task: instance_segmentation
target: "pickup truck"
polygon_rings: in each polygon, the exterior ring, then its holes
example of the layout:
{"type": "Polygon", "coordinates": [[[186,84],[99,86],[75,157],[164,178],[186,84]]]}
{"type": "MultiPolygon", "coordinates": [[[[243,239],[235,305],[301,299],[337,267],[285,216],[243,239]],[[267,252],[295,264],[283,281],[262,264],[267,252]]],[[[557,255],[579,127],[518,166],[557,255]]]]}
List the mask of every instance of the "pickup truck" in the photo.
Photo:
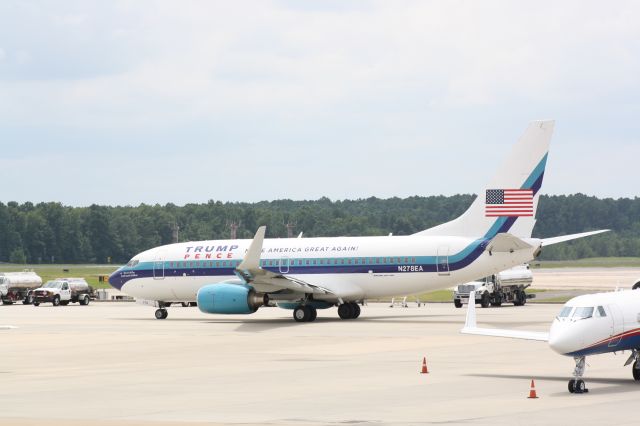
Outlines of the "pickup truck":
{"type": "Polygon", "coordinates": [[[93,288],[89,286],[84,278],[57,278],[57,279],[49,281],[43,286],[33,291],[33,305],[38,306],[42,303],[51,303],[55,306],[63,305],[67,305],[71,302],[75,303],[77,302],[81,305],[88,305],[91,299],[95,299],[93,288]]]}

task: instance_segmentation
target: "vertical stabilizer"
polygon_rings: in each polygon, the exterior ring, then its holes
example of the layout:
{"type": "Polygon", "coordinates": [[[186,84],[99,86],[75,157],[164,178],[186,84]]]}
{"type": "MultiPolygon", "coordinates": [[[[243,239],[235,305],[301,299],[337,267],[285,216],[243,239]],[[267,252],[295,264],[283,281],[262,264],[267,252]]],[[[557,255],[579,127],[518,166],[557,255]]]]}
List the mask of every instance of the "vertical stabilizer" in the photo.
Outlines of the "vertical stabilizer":
{"type": "Polygon", "coordinates": [[[488,162],[477,170],[481,177],[485,170],[487,175],[495,174],[487,185],[481,188],[476,198],[468,210],[459,217],[451,221],[417,233],[413,235],[478,237],[493,238],[496,234],[508,232],[520,238],[530,238],[535,222],[535,216],[547,159],[549,145],[555,122],[552,120],[532,121],[499,168],[495,168],[488,162]]]}

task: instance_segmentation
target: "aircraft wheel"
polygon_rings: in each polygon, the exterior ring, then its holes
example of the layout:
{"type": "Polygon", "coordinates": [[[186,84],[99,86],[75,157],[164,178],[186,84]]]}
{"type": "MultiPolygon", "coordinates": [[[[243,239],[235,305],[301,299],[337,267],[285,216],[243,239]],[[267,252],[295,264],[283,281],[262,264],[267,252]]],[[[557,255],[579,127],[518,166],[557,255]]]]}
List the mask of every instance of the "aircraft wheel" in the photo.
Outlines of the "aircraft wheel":
{"type": "Polygon", "coordinates": [[[308,322],[311,315],[311,313],[307,306],[299,306],[293,310],[293,317],[296,322],[308,322]]]}
{"type": "Polygon", "coordinates": [[[632,366],[632,371],[633,377],[635,381],[640,381],[640,364],[637,359],[632,366]]]}
{"type": "Polygon", "coordinates": [[[353,314],[353,309],[350,303],[344,303],[338,307],[338,314],[340,318],[344,320],[349,319],[351,319],[353,314]]]}
{"type": "Polygon", "coordinates": [[[575,383],[575,393],[583,393],[587,392],[586,386],[584,381],[582,379],[578,379],[575,383]]]}
{"type": "Polygon", "coordinates": [[[568,383],[568,389],[570,393],[575,393],[575,379],[570,379],[568,383]]]}
{"type": "Polygon", "coordinates": [[[361,309],[357,303],[353,302],[352,301],[353,314],[352,318],[355,319],[359,317],[361,313],[361,309]]]}
{"type": "Polygon", "coordinates": [[[155,310],[155,318],[160,320],[161,319],[166,319],[168,316],[168,312],[166,309],[162,308],[155,310]]]}
{"type": "Polygon", "coordinates": [[[314,322],[317,317],[317,309],[312,306],[307,306],[308,310],[309,308],[310,316],[307,322],[314,322]]]}

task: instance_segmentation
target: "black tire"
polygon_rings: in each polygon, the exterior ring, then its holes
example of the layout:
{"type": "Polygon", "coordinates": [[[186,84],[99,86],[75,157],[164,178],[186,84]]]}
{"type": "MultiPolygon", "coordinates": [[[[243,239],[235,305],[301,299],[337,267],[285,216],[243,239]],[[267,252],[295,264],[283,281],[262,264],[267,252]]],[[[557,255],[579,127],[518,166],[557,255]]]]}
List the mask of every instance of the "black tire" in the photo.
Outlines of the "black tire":
{"type": "Polygon", "coordinates": [[[358,304],[354,302],[352,302],[353,314],[352,318],[355,319],[356,319],[360,316],[361,312],[361,310],[358,304]]]}
{"type": "Polygon", "coordinates": [[[309,306],[308,306],[310,314],[310,316],[308,320],[308,322],[312,322],[316,320],[317,316],[317,310],[315,307],[309,306]]]}
{"type": "Polygon", "coordinates": [[[90,300],[89,296],[85,294],[84,296],[79,299],[79,304],[84,306],[89,305],[90,301],[90,300]]]}
{"type": "Polygon", "coordinates": [[[306,322],[310,319],[311,313],[307,306],[299,306],[293,310],[293,317],[296,322],[306,322]]]}
{"type": "Polygon", "coordinates": [[[632,287],[633,291],[634,290],[640,289],[640,281],[639,281],[635,283],[632,287]]]}
{"type": "Polygon", "coordinates": [[[457,308],[462,308],[463,305],[460,299],[454,299],[454,306],[457,308]]]}
{"type": "Polygon", "coordinates": [[[344,303],[338,307],[338,314],[340,318],[344,320],[353,318],[352,317],[352,312],[353,312],[350,304],[348,303],[344,303]]]}
{"type": "Polygon", "coordinates": [[[491,304],[491,306],[498,307],[500,307],[502,304],[502,295],[498,293],[496,293],[492,299],[491,304]]]}
{"type": "Polygon", "coordinates": [[[12,305],[13,303],[13,301],[7,300],[3,300],[2,303],[4,305],[12,305]]]}
{"type": "Polygon", "coordinates": [[[59,303],[61,306],[65,306],[69,305],[70,301],[60,301],[59,303]]]}
{"type": "Polygon", "coordinates": [[[184,307],[188,307],[190,306],[189,303],[190,302],[181,302],[181,306],[184,307]]]}
{"type": "Polygon", "coordinates": [[[586,391],[586,387],[585,383],[582,379],[578,379],[575,383],[575,393],[585,393],[586,391]]]}
{"type": "Polygon", "coordinates": [[[640,381],[640,365],[638,361],[636,360],[633,365],[632,368],[632,374],[635,381],[640,381]]]}
{"type": "Polygon", "coordinates": [[[568,383],[568,389],[570,393],[575,393],[575,379],[570,379],[568,383]]]}
{"type": "Polygon", "coordinates": [[[155,310],[155,318],[159,320],[164,319],[166,319],[168,315],[168,311],[166,309],[162,308],[155,310]]]}
{"type": "Polygon", "coordinates": [[[524,290],[521,290],[520,293],[521,306],[524,306],[526,304],[527,298],[526,294],[524,290]]]}
{"type": "Polygon", "coordinates": [[[31,295],[27,295],[23,301],[22,303],[25,305],[28,305],[33,303],[33,296],[31,295]]]}
{"type": "Polygon", "coordinates": [[[40,302],[35,302],[34,300],[33,305],[34,306],[36,307],[40,305],[40,302]]]}
{"type": "Polygon", "coordinates": [[[481,299],[480,303],[482,308],[486,308],[489,307],[490,304],[489,297],[488,293],[485,292],[481,297],[481,299]]]}
{"type": "Polygon", "coordinates": [[[53,299],[52,302],[53,306],[59,306],[61,303],[60,298],[57,294],[53,299]]]}

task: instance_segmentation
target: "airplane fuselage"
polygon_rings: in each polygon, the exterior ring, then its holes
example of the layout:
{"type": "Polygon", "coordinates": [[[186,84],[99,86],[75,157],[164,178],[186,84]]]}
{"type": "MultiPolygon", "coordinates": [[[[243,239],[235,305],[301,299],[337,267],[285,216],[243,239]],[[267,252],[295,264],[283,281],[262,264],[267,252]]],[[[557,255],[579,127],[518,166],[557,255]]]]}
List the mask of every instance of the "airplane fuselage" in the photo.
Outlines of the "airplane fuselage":
{"type": "MultiPolygon", "coordinates": [[[[448,288],[460,283],[486,276],[533,259],[534,249],[510,252],[490,253],[487,248],[490,238],[439,237],[421,236],[393,236],[389,237],[361,237],[265,239],[260,258],[261,268],[328,289],[333,294],[313,296],[318,300],[337,301],[336,296],[347,302],[378,297],[414,294],[432,290],[448,288]]],[[[201,286],[237,279],[235,269],[243,258],[252,240],[212,240],[174,244],[158,247],[141,253],[111,276],[110,284],[137,298],[160,301],[194,301],[201,286]]]]}

